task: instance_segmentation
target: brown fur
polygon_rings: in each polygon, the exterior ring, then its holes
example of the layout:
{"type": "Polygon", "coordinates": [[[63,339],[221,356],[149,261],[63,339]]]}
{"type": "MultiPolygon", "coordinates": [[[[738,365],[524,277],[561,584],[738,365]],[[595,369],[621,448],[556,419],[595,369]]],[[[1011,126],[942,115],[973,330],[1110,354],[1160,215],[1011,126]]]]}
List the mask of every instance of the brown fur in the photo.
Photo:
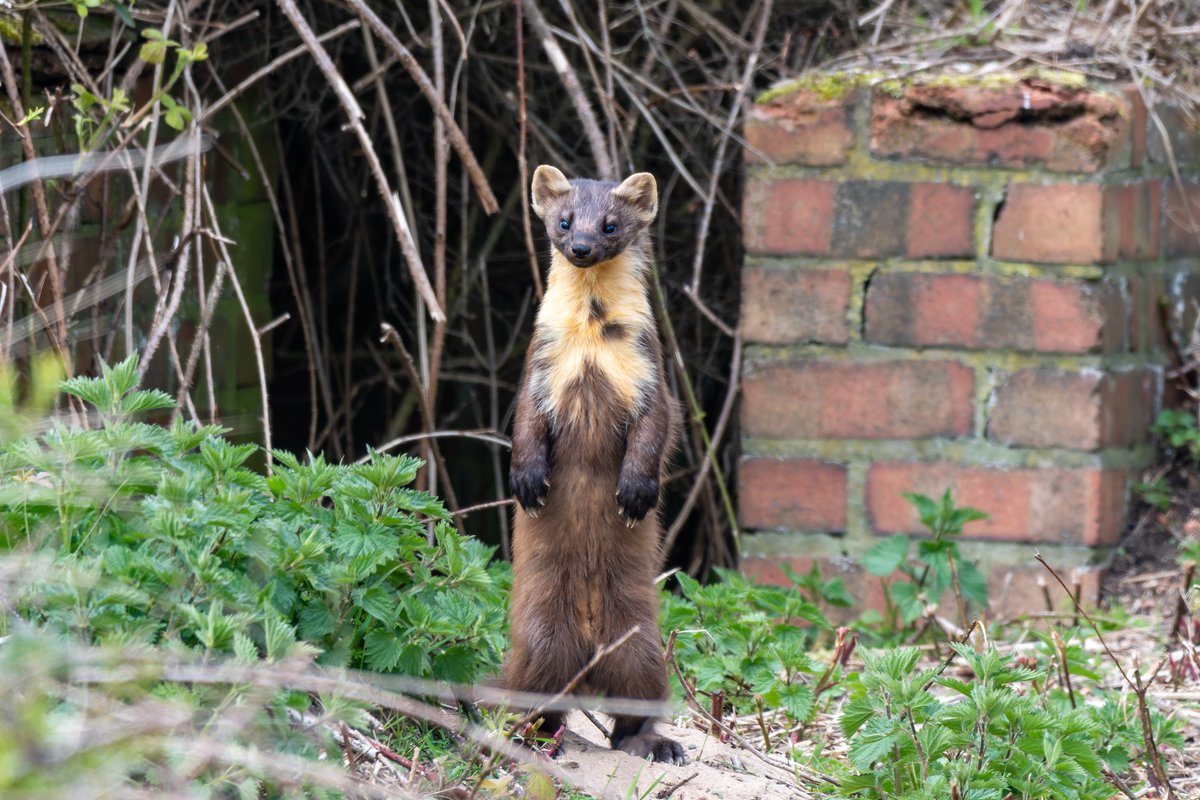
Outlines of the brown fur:
{"type": "MultiPolygon", "coordinates": [[[[640,632],[590,670],[576,691],[622,698],[665,699],[669,690],[658,625],[658,593],[653,581],[660,556],[659,486],[676,429],[677,408],[664,379],[661,349],[649,305],[646,282],[647,226],[658,209],[654,179],[642,172],[621,184],[567,180],[554,168],[538,167],[533,184],[534,207],[547,226],[555,251],[548,288],[529,351],[514,424],[510,482],[519,504],[514,517],[511,623],[513,645],[505,664],[504,683],[514,690],[557,693],[578,673],[601,646],[614,642],[637,624],[640,632]],[[562,230],[562,219],[570,219],[570,230],[562,230]]],[[[613,723],[612,746],[656,760],[682,764],[686,760],[680,745],[653,732],[653,719],[618,715],[613,723]]],[[[546,714],[542,729],[552,733],[561,722],[561,714],[546,714]]]]}

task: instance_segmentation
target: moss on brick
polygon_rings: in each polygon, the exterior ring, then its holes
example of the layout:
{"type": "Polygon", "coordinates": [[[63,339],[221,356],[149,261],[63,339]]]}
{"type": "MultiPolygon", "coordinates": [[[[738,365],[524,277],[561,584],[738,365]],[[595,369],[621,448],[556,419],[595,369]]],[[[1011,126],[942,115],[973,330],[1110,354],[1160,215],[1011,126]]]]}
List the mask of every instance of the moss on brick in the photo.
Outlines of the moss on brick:
{"type": "MultiPolygon", "coordinates": [[[[917,85],[952,88],[971,87],[975,86],[992,89],[1005,89],[1029,79],[1044,81],[1062,87],[1081,90],[1089,87],[1087,75],[1039,66],[1018,71],[993,72],[985,75],[969,74],[919,74],[902,78],[883,79],[883,73],[875,71],[856,72],[810,73],[782,83],[763,92],[756,99],[757,103],[764,104],[796,92],[809,92],[824,100],[836,100],[859,88],[869,87],[897,98],[902,96],[906,87],[917,85]]],[[[1092,89],[1103,92],[1099,86],[1092,89]]]]}
{"type": "Polygon", "coordinates": [[[766,90],[756,98],[756,103],[764,104],[796,92],[811,92],[823,100],[833,100],[840,99],[856,89],[868,86],[880,77],[880,72],[839,72],[837,73],[810,73],[766,90]]]}

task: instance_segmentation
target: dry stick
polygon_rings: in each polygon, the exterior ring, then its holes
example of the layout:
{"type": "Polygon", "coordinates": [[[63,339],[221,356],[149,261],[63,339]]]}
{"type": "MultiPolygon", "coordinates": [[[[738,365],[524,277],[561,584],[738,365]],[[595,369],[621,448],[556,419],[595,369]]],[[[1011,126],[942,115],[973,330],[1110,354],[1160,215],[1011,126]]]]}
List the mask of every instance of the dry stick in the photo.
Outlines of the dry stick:
{"type": "Polygon", "coordinates": [[[781,770],[791,778],[801,777],[815,785],[824,782],[840,787],[840,783],[835,779],[820,775],[797,764],[779,761],[758,749],[740,734],[736,729],[722,720],[717,719],[705,709],[696,696],[695,691],[686,680],[674,656],[674,648],[679,630],[675,629],[669,636],[664,657],[673,669],[680,684],[684,689],[689,705],[716,729],[726,734],[741,747],[769,766],[781,770]]]}
{"type": "MultiPolygon", "coordinates": [[[[475,430],[450,430],[430,431],[398,437],[378,446],[373,448],[377,452],[382,453],[399,446],[432,438],[439,438],[458,437],[474,439],[511,448],[511,440],[494,430],[483,429],[475,430]]],[[[369,454],[358,459],[355,463],[366,463],[370,458],[369,454]]]]}
{"type": "MultiPolygon", "coordinates": [[[[16,258],[19,250],[32,231],[33,221],[29,220],[26,224],[24,231],[15,244],[11,243],[11,234],[9,234],[10,244],[9,251],[3,265],[3,270],[8,272],[10,278],[4,288],[8,298],[8,320],[5,329],[5,339],[3,347],[0,351],[0,357],[7,359],[12,348],[15,325],[14,321],[16,301],[16,293],[15,280],[17,275],[16,268],[16,258]]],[[[45,321],[45,313],[35,302],[34,307],[45,321]]],[[[7,220],[7,206],[2,209],[7,220]]],[[[4,195],[0,193],[0,203],[4,195]]],[[[1,311],[5,303],[0,303],[1,311]]],[[[45,324],[49,329],[49,320],[45,324]]]]}
{"type": "MultiPolygon", "coordinates": [[[[202,351],[208,349],[208,334],[224,282],[227,265],[219,260],[207,296],[204,291],[204,279],[201,251],[198,247],[196,255],[198,260],[197,277],[197,294],[201,319],[192,343],[184,371],[184,382],[181,383],[176,401],[181,401],[191,382],[202,351]]],[[[215,399],[210,399],[209,411],[210,415],[216,412],[215,399]]],[[[211,398],[215,387],[208,386],[211,398]]]]}
{"type": "Polygon", "coordinates": [[[511,498],[484,502],[461,509],[453,513],[454,516],[466,516],[474,512],[491,508],[501,507],[513,505],[515,501],[511,498]]]}
{"type": "MultiPolygon", "coordinates": [[[[500,425],[498,374],[498,365],[494,329],[494,317],[492,310],[485,258],[480,256],[479,261],[483,322],[486,352],[489,422],[493,429],[498,429],[500,425]]],[[[502,470],[502,464],[499,447],[489,446],[495,494],[499,497],[505,495],[506,484],[502,470]]],[[[502,510],[496,515],[500,533],[501,554],[505,561],[511,561],[509,518],[507,511],[502,510]]],[[[517,0],[518,7],[521,0],[517,0]]]]}
{"type": "MultiPolygon", "coordinates": [[[[181,302],[187,279],[190,260],[193,220],[193,208],[194,198],[188,189],[193,187],[198,180],[192,168],[199,157],[199,151],[197,146],[186,165],[184,197],[183,223],[180,235],[181,243],[173,272],[173,283],[172,290],[167,302],[155,316],[139,364],[139,380],[143,380],[162,338],[172,324],[181,302]]],[[[199,145],[199,128],[195,126],[189,134],[195,145],[199,145]]]]}
{"type": "Polygon", "coordinates": [[[1169,640],[1177,638],[1184,617],[1188,612],[1188,606],[1186,598],[1186,594],[1189,590],[1194,576],[1196,567],[1196,563],[1189,563],[1184,572],[1180,595],[1177,601],[1173,620],[1168,636],[1169,640]]]}
{"type": "MultiPolygon", "coordinates": [[[[722,440],[731,417],[736,398],[740,390],[740,378],[742,347],[741,328],[735,331],[728,386],[721,410],[711,435],[711,447],[715,448],[722,440]]],[[[706,457],[702,459],[699,469],[683,505],[665,535],[662,550],[664,559],[668,555],[697,501],[708,474],[715,465],[715,459],[706,457]]]]}
{"type": "MultiPolygon", "coordinates": [[[[618,176],[612,156],[612,149],[614,142],[612,131],[615,121],[612,109],[612,94],[608,94],[607,103],[603,92],[598,89],[603,85],[595,67],[591,53],[598,50],[591,38],[583,28],[573,7],[573,3],[566,0],[559,0],[559,4],[575,31],[579,43],[587,42],[587,46],[581,47],[580,52],[591,80],[593,91],[600,95],[600,106],[605,112],[609,136],[604,139],[605,152],[611,172],[606,173],[601,171],[599,177],[606,180],[617,180],[618,176]]],[[[600,25],[604,25],[602,12],[600,25]]]]}
{"type": "Polygon", "coordinates": [[[1144,740],[1150,757],[1151,769],[1167,793],[1167,800],[1175,800],[1176,797],[1166,769],[1154,738],[1146,696],[1149,684],[1142,686],[1139,672],[1135,671],[1136,681],[1129,676],[1109,647],[1095,622],[1058,574],[1043,558],[1040,553],[1035,553],[1034,558],[1045,567],[1068,595],[1079,614],[1083,616],[1096,634],[1105,652],[1116,667],[1127,685],[1132,688],[1137,699],[1144,740]]]}
{"type": "Polygon", "coordinates": [[[1066,644],[1056,628],[1052,633],[1052,640],[1058,652],[1061,663],[1063,683],[1068,692],[1069,700],[1073,709],[1077,707],[1075,695],[1071,681],[1069,671],[1069,664],[1066,649],[1066,644]]]}
{"type": "Polygon", "coordinates": [[[600,94],[601,104],[605,112],[605,118],[607,126],[607,138],[610,149],[610,156],[614,164],[619,164],[621,160],[617,151],[617,133],[621,128],[616,119],[617,113],[615,106],[615,91],[613,79],[613,61],[607,10],[607,3],[601,0],[597,4],[603,52],[602,62],[605,70],[605,91],[600,94]]]}
{"type": "Polygon", "coordinates": [[[518,115],[519,140],[518,145],[518,160],[523,232],[536,298],[541,301],[544,291],[533,238],[528,192],[530,187],[526,151],[527,127],[525,83],[523,0],[515,0],[516,24],[518,115]]]}
{"type": "MultiPolygon", "coordinates": [[[[448,151],[445,127],[440,117],[435,116],[433,130],[435,192],[434,209],[434,290],[440,307],[447,310],[446,259],[448,184],[448,151]]],[[[435,321],[426,366],[425,392],[429,409],[436,409],[441,365],[444,353],[446,320],[435,321]]],[[[439,100],[444,103],[446,94],[444,52],[440,9],[437,0],[429,0],[434,71],[434,87],[439,100]]],[[[431,491],[436,494],[436,482],[431,475],[431,491]]]]}
{"type": "Polygon", "coordinates": [[[708,190],[705,195],[696,241],[696,250],[693,264],[692,279],[687,296],[698,304],[703,260],[718,185],[723,172],[726,150],[742,108],[745,96],[752,84],[754,74],[765,37],[773,5],[773,0],[765,0],[755,34],[754,42],[743,71],[741,83],[731,105],[725,125],[721,132],[713,162],[708,190]]]}
{"type": "Polygon", "coordinates": [[[537,5],[536,0],[523,0],[530,20],[535,28],[553,68],[558,75],[579,117],[584,136],[588,143],[598,172],[606,179],[615,178],[616,173],[594,112],[575,72],[537,5]]]}
{"type": "Polygon", "coordinates": [[[704,424],[704,412],[698,401],[683,358],[666,305],[664,293],[656,265],[652,275],[658,309],[663,325],[663,329],[680,382],[684,389],[691,421],[697,428],[703,442],[707,459],[712,462],[714,477],[730,527],[735,547],[735,557],[740,559],[741,551],[740,531],[729,491],[715,453],[713,440],[704,424]]]}
{"type": "MultiPolygon", "coordinates": [[[[433,416],[417,369],[412,357],[395,328],[385,321],[381,326],[381,342],[389,342],[395,347],[415,392],[423,422],[427,432],[434,430],[433,416]]],[[[460,519],[452,514],[460,509],[443,457],[437,444],[437,437],[430,437],[430,449],[434,459],[436,468],[444,485],[444,494],[451,511],[453,520],[459,532],[465,535],[465,530],[460,519]]]]}
{"type": "Polygon", "coordinates": [[[262,406],[262,421],[267,474],[271,475],[273,471],[273,459],[268,390],[266,371],[260,336],[233,266],[234,262],[228,251],[219,225],[219,221],[207,186],[203,186],[204,205],[208,215],[210,225],[217,234],[209,239],[216,245],[227,268],[228,274],[244,316],[255,355],[258,373],[262,406]]]}
{"type": "MultiPolygon", "coordinates": [[[[347,4],[365,21],[381,40],[398,58],[446,128],[447,138],[466,167],[474,187],[486,214],[490,215],[498,211],[498,203],[484,173],[456,122],[451,111],[439,97],[435,88],[413,55],[400,41],[388,26],[361,0],[346,0],[347,4]]],[[[295,10],[293,0],[280,0],[281,6],[285,1],[295,10]]]]}
{"type": "Polygon", "coordinates": [[[362,148],[389,216],[415,285],[428,308],[430,316],[436,321],[443,321],[445,316],[434,294],[407,222],[391,189],[375,150],[373,142],[362,123],[363,113],[342,76],[297,7],[294,0],[276,0],[310,51],[318,67],[332,88],[362,148]]]}
{"type": "MultiPolygon", "coordinates": [[[[56,226],[51,226],[43,181],[38,179],[31,184],[39,232],[42,237],[50,280],[54,310],[60,321],[53,337],[67,376],[73,373],[67,348],[67,329],[62,315],[63,277],[60,272],[55,250],[50,239],[56,226]]],[[[7,54],[6,46],[0,43],[0,70],[13,113],[20,119],[26,115],[17,84],[16,76],[7,54]]],[[[33,144],[31,128],[27,125],[19,129],[25,159],[30,162],[38,157],[33,144]]]]}

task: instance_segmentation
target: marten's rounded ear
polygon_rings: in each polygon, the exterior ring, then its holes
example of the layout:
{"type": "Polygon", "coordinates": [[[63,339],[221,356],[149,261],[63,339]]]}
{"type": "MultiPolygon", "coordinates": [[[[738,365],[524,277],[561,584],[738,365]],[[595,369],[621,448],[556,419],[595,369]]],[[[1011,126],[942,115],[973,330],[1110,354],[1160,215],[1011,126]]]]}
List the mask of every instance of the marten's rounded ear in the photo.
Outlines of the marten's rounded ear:
{"type": "Polygon", "coordinates": [[[637,213],[643,224],[649,224],[656,216],[658,205],[657,187],[655,179],[650,173],[636,173],[623,181],[613,192],[614,196],[632,206],[637,213]]]}
{"type": "Polygon", "coordinates": [[[569,182],[562,172],[553,166],[541,165],[536,169],[532,179],[531,195],[533,209],[539,217],[544,218],[556,201],[570,191],[571,187],[569,182]]]}

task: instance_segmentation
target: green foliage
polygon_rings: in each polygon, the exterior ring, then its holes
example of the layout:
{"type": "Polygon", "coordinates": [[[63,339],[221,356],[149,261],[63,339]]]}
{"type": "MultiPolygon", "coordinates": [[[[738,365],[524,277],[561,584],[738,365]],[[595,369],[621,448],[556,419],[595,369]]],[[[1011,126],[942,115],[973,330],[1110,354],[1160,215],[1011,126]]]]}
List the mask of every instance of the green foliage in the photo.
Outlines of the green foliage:
{"type": "Polygon", "coordinates": [[[936,605],[943,594],[953,589],[958,603],[970,602],[979,607],[987,607],[987,580],[975,565],[962,559],[956,539],[967,523],[987,518],[986,514],[973,508],[956,506],[948,488],[938,502],[922,494],[905,493],[905,497],[916,509],[921,522],[932,534],[932,538],[917,542],[915,554],[911,557],[912,544],[906,535],[900,534],[881,540],[863,556],[862,565],[869,572],[882,578],[889,578],[899,571],[907,580],[893,580],[885,584],[885,599],[888,609],[887,620],[895,631],[923,617],[929,609],[936,605]]]}
{"type": "Polygon", "coordinates": [[[812,576],[792,576],[794,587],[765,586],[754,584],[737,573],[720,570],[720,581],[704,586],[681,572],[677,577],[683,596],[664,595],[663,628],[676,632],[675,657],[686,677],[699,693],[710,695],[721,691],[726,705],[742,713],[755,709],[756,694],[768,708],[781,709],[795,723],[807,722],[813,713],[813,690],[807,677],[822,671],[809,655],[815,638],[832,627],[814,600],[843,604],[848,601],[840,581],[820,582],[812,576]],[[805,597],[801,589],[815,584],[822,594],[805,597]]]}
{"type": "MultiPolygon", "coordinates": [[[[1102,774],[1104,767],[1123,773],[1143,746],[1139,719],[1112,699],[1077,707],[1060,691],[1041,691],[1045,671],[1015,664],[992,648],[980,654],[967,645],[952,645],[957,659],[968,667],[968,677],[949,677],[958,671],[918,670],[919,650],[903,647],[863,653],[864,672],[846,677],[848,699],[840,723],[850,742],[850,773],[840,779],[839,796],[861,798],[897,798],[933,800],[949,797],[1078,800],[1108,800],[1114,791],[1102,774]]],[[[1159,744],[1178,746],[1183,743],[1170,720],[1152,715],[1159,744]]],[[[1073,675],[1086,670],[1072,668],[1073,675]]]]}
{"type": "Polygon", "coordinates": [[[1200,461],[1200,432],[1197,428],[1197,421],[1194,412],[1181,409],[1163,409],[1151,427],[1151,431],[1160,436],[1169,447],[1184,454],[1194,462],[1200,461]]]}
{"type": "Polygon", "coordinates": [[[1150,506],[1164,512],[1170,509],[1172,502],[1172,491],[1166,482],[1162,478],[1149,482],[1137,482],[1132,487],[1134,493],[1150,506]]]}
{"type": "Polygon", "coordinates": [[[135,389],[138,368],[133,357],[113,366],[104,365],[99,378],[71,378],[61,388],[96,409],[98,426],[91,431],[56,423],[40,434],[0,445],[0,552],[52,555],[53,567],[16,597],[11,616],[0,617],[0,629],[19,617],[92,643],[132,643],[177,648],[201,654],[276,659],[317,652],[322,663],[468,682],[496,668],[503,648],[507,567],[491,564],[492,550],[456,531],[438,499],[410,488],[420,461],[373,452],[365,465],[330,465],[320,455],[301,460],[286,452],[274,453],[279,468],[267,478],[245,466],[258,448],[226,440],[221,429],[176,421],[169,429],[133,420],[136,413],[173,408],[172,399],[160,392],[135,389]]]}

